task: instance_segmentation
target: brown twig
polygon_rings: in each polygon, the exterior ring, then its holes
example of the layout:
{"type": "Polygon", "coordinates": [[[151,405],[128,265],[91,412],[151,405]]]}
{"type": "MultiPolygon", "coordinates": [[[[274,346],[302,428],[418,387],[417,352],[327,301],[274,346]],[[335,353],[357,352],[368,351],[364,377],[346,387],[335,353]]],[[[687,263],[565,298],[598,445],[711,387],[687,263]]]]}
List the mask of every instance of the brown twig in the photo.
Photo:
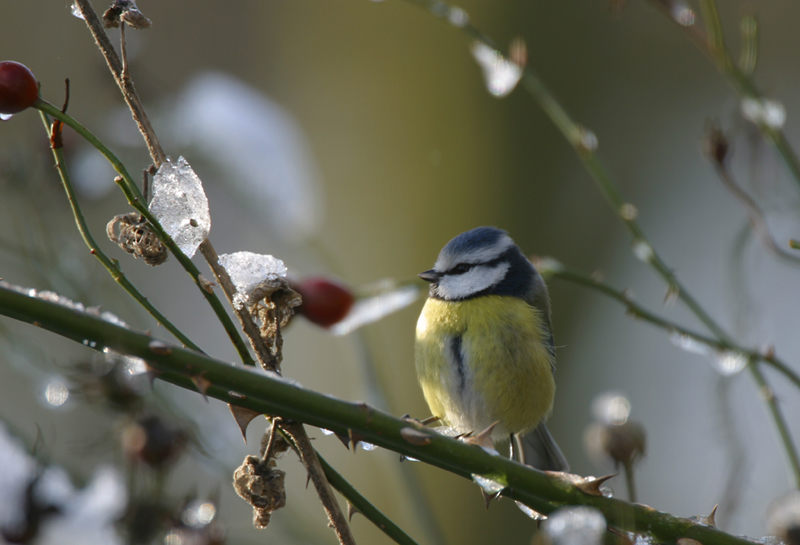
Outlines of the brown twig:
{"type": "Polygon", "coordinates": [[[800,257],[788,251],[778,244],[774,238],[770,230],[763,212],[759,206],[735,181],[729,169],[723,165],[716,164],[715,169],[720,179],[728,190],[743,204],[747,211],[751,225],[767,249],[773,252],[776,256],[794,263],[800,263],[800,257]]]}
{"type": "MultiPolygon", "coordinates": [[[[127,59],[120,60],[89,0],[75,0],[75,1],[127,104],[150,153],[154,166],[159,167],[166,159],[166,155],[147,116],[127,68],[127,59]]],[[[340,543],[347,544],[355,544],[346,517],[338,504],[304,428],[301,423],[285,423],[282,427],[290,434],[298,448],[298,455],[307,470],[340,543]]],[[[200,245],[200,250],[203,255],[231,305],[262,366],[266,369],[277,371],[276,359],[267,346],[249,312],[244,305],[233,305],[233,296],[236,290],[227,272],[218,262],[218,256],[210,241],[206,240],[200,245]]],[[[124,37],[122,43],[124,55],[124,37]]]]}
{"type": "Polygon", "coordinates": [[[350,529],[346,515],[341,510],[331,487],[326,477],[323,469],[301,422],[285,422],[281,427],[290,437],[295,445],[301,461],[307,468],[312,482],[323,505],[327,515],[340,543],[355,545],[355,541],[350,529]]]}
{"type": "Polygon", "coordinates": [[[158,167],[166,160],[166,156],[147,116],[130,77],[123,73],[123,64],[110,41],[97,15],[88,0],[74,0],[108,66],[129,108],[141,134],[144,138],[154,164],[158,167]]]}
{"type": "Polygon", "coordinates": [[[721,129],[712,126],[708,131],[705,149],[706,154],[713,165],[718,176],[724,185],[736,199],[740,201],[745,208],[752,226],[766,248],[781,258],[796,263],[800,263],[800,256],[790,252],[777,243],[770,230],[763,211],[756,201],[736,182],[728,166],[728,143],[721,129]]]}
{"type": "Polygon", "coordinates": [[[200,252],[206,260],[216,279],[223,291],[251,345],[261,366],[266,370],[273,371],[279,374],[279,369],[275,362],[275,358],[261,335],[257,326],[245,305],[234,305],[233,299],[236,289],[227,271],[219,263],[219,257],[210,241],[206,239],[199,247],[200,252]]]}

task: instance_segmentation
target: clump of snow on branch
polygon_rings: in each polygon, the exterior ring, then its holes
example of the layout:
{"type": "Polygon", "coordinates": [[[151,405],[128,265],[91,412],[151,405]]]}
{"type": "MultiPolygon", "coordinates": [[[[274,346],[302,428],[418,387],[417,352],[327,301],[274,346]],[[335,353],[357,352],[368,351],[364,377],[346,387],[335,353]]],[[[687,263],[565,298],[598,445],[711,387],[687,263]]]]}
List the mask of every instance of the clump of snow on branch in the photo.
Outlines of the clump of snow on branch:
{"type": "Polygon", "coordinates": [[[201,243],[206,240],[210,231],[211,222],[208,202],[200,179],[182,156],[174,162],[169,160],[162,164],[152,179],[152,199],[149,206],[150,211],[154,214],[165,230],[187,256],[192,257],[201,243]]]}
{"type": "Polygon", "coordinates": [[[246,304],[252,304],[277,290],[287,286],[287,269],[283,261],[270,255],[258,254],[247,251],[242,251],[229,254],[220,254],[219,263],[228,273],[236,289],[233,301],[234,307],[239,308],[246,304]]]}

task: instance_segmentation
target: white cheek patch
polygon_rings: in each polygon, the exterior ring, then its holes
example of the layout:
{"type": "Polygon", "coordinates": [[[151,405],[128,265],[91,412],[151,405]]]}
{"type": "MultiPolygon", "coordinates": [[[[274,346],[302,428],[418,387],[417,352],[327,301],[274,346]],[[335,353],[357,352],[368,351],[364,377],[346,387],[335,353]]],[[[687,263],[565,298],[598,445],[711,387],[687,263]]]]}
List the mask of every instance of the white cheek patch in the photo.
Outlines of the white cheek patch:
{"type": "Polygon", "coordinates": [[[496,284],[500,283],[505,277],[511,265],[507,262],[503,262],[493,266],[479,265],[460,275],[446,275],[441,278],[438,283],[437,293],[443,299],[448,300],[461,299],[487,289],[496,284]]]}
{"type": "Polygon", "coordinates": [[[453,266],[459,263],[466,263],[468,264],[489,262],[497,258],[515,244],[509,235],[504,235],[490,246],[476,249],[468,253],[462,254],[456,256],[449,254],[440,255],[434,266],[434,270],[445,272],[453,266]]]}

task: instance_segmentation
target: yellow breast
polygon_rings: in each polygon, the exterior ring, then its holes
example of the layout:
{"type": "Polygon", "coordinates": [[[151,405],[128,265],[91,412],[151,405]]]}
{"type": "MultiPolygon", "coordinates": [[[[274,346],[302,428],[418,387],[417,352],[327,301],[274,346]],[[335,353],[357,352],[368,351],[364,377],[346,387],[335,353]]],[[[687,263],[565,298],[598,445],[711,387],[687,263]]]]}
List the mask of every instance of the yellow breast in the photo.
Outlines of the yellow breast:
{"type": "Polygon", "coordinates": [[[460,301],[445,301],[429,298],[424,305],[417,324],[415,353],[418,378],[426,400],[433,414],[462,432],[480,431],[495,421],[501,422],[496,435],[526,431],[536,426],[551,411],[555,388],[552,367],[553,358],[547,348],[549,336],[546,320],[540,311],[517,297],[491,295],[460,301]]]}

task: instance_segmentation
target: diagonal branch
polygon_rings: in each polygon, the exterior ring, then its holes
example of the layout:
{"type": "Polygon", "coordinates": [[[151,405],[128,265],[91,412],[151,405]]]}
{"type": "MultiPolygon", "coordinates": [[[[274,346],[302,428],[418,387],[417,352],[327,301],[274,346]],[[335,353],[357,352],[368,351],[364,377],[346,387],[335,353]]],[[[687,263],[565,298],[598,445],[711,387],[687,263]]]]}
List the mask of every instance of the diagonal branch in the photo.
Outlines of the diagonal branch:
{"type": "Polygon", "coordinates": [[[476,475],[485,476],[504,486],[503,495],[522,502],[540,512],[548,514],[565,505],[586,505],[599,509],[612,527],[628,531],[651,534],[659,541],[674,542],[681,538],[689,538],[707,545],[753,545],[752,541],[726,533],[704,524],[658,511],[648,506],[629,503],[621,500],[587,493],[570,481],[556,474],[541,472],[480,448],[413,425],[363,404],[347,402],[303,388],[280,378],[229,364],[180,347],[169,347],[147,335],[123,328],[86,313],[29,295],[21,288],[15,289],[0,281],[0,314],[39,326],[80,343],[85,339],[93,340],[97,349],[108,347],[120,352],[146,359],[159,378],[187,389],[197,390],[191,378],[202,375],[208,382],[207,396],[240,405],[260,413],[275,415],[345,434],[349,431],[372,443],[436,466],[466,478],[476,475]]]}

